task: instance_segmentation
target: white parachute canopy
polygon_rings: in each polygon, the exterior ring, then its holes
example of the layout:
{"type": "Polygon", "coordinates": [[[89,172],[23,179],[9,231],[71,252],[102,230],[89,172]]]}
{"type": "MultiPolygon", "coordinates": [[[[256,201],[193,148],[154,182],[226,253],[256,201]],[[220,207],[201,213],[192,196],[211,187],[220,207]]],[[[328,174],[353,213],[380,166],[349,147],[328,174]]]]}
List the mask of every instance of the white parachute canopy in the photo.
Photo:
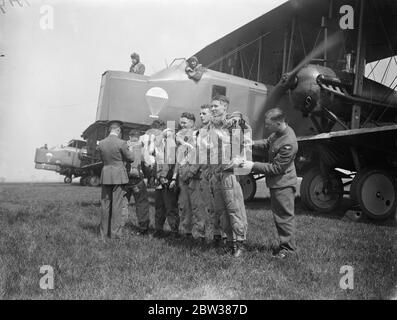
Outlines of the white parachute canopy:
{"type": "Polygon", "coordinates": [[[158,118],[158,115],[163,107],[165,106],[168,100],[168,95],[166,91],[162,88],[158,87],[151,87],[146,93],[145,97],[149,107],[151,113],[150,117],[154,118],[158,118]]]}

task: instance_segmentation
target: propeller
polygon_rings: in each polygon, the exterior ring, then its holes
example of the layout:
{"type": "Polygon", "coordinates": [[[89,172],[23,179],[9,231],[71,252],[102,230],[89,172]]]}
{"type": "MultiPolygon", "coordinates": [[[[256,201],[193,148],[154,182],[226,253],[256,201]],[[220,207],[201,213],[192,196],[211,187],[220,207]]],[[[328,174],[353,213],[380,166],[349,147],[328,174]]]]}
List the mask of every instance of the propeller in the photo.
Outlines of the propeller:
{"type": "Polygon", "coordinates": [[[283,74],[280,80],[273,89],[269,96],[267,98],[264,107],[261,111],[259,119],[263,119],[266,111],[271,108],[276,106],[278,102],[285,94],[288,90],[296,87],[298,83],[297,75],[301,68],[308,64],[312,60],[321,54],[326,50],[328,50],[336,45],[339,41],[338,34],[335,33],[327,39],[327,42],[324,41],[315,48],[290,72],[283,74]]]}

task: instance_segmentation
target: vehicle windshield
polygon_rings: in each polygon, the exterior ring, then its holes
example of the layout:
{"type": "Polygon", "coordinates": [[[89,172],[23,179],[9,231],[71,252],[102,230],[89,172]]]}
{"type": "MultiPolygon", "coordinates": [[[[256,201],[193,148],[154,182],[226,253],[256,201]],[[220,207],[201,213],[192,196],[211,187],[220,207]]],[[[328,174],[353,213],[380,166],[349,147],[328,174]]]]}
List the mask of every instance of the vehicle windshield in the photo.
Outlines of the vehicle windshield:
{"type": "Polygon", "coordinates": [[[86,142],[81,140],[71,140],[71,142],[70,140],[66,146],[67,147],[72,147],[80,149],[84,147],[86,144],[86,142]]]}
{"type": "Polygon", "coordinates": [[[174,65],[179,66],[187,60],[184,58],[175,58],[172,62],[169,67],[174,66],[174,65]]]}

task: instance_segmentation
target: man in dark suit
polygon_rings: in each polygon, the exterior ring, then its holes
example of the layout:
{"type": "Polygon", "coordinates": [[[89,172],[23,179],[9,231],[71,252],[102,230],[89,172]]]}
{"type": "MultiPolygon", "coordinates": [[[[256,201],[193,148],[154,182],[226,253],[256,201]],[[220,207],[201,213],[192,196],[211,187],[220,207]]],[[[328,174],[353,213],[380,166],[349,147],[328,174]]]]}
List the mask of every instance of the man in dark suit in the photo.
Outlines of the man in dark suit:
{"type": "Polygon", "coordinates": [[[102,169],[101,178],[102,191],[101,196],[101,216],[100,231],[102,238],[115,236],[117,238],[121,238],[125,218],[128,214],[128,201],[126,195],[126,185],[129,180],[124,162],[127,161],[133,162],[134,158],[133,153],[128,150],[128,146],[126,141],[120,139],[122,121],[110,121],[109,126],[110,132],[108,137],[99,142],[99,147],[100,155],[104,165],[102,169]]]}

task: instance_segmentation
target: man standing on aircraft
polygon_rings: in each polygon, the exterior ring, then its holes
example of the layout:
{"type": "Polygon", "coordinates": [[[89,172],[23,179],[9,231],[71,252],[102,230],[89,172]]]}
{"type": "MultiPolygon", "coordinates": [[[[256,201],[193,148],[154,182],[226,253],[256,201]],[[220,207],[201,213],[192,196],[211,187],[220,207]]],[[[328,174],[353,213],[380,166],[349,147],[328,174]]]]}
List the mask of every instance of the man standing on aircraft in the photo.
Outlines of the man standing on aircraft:
{"type": "Polygon", "coordinates": [[[150,223],[149,214],[149,203],[147,190],[142,170],[141,171],[142,153],[142,142],[139,140],[140,136],[140,130],[131,130],[129,133],[129,139],[127,142],[129,150],[134,154],[134,162],[130,163],[127,163],[127,170],[129,178],[129,182],[126,187],[127,193],[127,198],[130,203],[131,195],[134,196],[137,219],[139,227],[139,231],[133,233],[140,235],[147,235],[150,223]]]}
{"type": "Polygon", "coordinates": [[[145,65],[140,62],[140,58],[139,54],[135,53],[132,53],[130,57],[131,57],[132,65],[131,63],[130,71],[131,73],[135,73],[143,75],[145,71],[145,65]]]}
{"type": "Polygon", "coordinates": [[[107,236],[111,238],[113,234],[117,238],[121,238],[125,220],[124,214],[128,211],[128,201],[126,195],[126,191],[125,187],[129,180],[124,162],[134,161],[134,155],[128,150],[127,141],[120,139],[122,121],[109,121],[110,129],[110,133],[108,137],[100,141],[98,147],[103,164],[101,179],[102,190],[101,195],[101,214],[100,233],[103,239],[107,236]]]}
{"type": "Polygon", "coordinates": [[[180,118],[180,122],[181,130],[176,134],[177,150],[177,161],[173,176],[173,181],[170,187],[174,187],[177,181],[180,191],[178,201],[182,227],[184,234],[188,237],[193,237],[193,232],[195,233],[194,237],[200,239],[201,242],[205,242],[205,219],[206,215],[200,192],[200,180],[201,170],[200,166],[197,162],[196,137],[197,132],[194,127],[195,123],[195,116],[191,113],[183,112],[180,118]]]}
{"type": "Polygon", "coordinates": [[[295,238],[295,231],[296,229],[294,211],[294,203],[297,184],[297,176],[294,161],[298,148],[296,136],[292,128],[288,126],[285,120],[285,116],[280,108],[274,108],[267,111],[265,115],[265,125],[271,134],[267,139],[255,141],[253,145],[268,149],[269,162],[265,163],[246,161],[243,162],[243,168],[266,175],[266,183],[270,191],[272,209],[275,222],[279,237],[279,247],[273,251],[273,256],[283,259],[290,253],[296,251],[295,238]]]}
{"type": "Polygon", "coordinates": [[[234,166],[235,159],[241,156],[241,149],[245,153],[245,140],[240,138],[241,131],[244,137],[251,134],[250,128],[240,113],[236,113],[228,114],[229,100],[226,96],[220,95],[213,98],[211,106],[211,122],[209,126],[209,133],[212,147],[210,152],[215,152],[215,156],[211,155],[211,169],[213,173],[211,180],[216,214],[221,217],[221,226],[223,231],[227,237],[227,247],[236,258],[243,254],[243,244],[246,239],[247,229],[247,220],[242,190],[235,173],[240,173],[234,166]]]}
{"type": "Polygon", "coordinates": [[[190,79],[194,79],[192,80],[198,81],[200,80],[203,74],[206,70],[199,62],[197,58],[198,57],[193,56],[186,60],[187,64],[185,70],[185,71],[190,79]]]}

